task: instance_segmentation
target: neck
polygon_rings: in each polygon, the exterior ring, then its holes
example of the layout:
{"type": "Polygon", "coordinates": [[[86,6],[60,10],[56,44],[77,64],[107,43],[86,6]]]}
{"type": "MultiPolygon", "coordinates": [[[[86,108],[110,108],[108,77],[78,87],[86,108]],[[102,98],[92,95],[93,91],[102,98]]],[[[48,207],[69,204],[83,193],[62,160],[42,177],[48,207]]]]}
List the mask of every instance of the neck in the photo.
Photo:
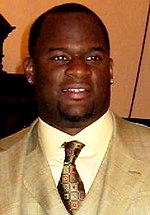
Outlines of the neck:
{"type": "Polygon", "coordinates": [[[103,114],[94,118],[90,118],[86,120],[76,121],[78,122],[72,122],[68,120],[64,120],[62,119],[57,122],[57,120],[53,120],[52,122],[52,117],[50,121],[47,119],[40,116],[41,119],[51,126],[55,128],[72,136],[76,135],[78,133],[91,124],[100,118],[103,114]]]}

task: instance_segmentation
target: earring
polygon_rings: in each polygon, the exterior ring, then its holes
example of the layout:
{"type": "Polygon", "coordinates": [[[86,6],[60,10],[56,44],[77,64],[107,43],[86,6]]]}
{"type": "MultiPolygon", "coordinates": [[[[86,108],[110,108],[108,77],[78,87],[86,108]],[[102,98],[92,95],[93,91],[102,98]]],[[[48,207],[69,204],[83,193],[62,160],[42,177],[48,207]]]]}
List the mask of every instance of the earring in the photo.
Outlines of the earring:
{"type": "Polygon", "coordinates": [[[31,77],[29,77],[28,80],[29,83],[32,84],[33,84],[33,81],[31,77]]]}
{"type": "Polygon", "coordinates": [[[113,84],[114,82],[113,78],[112,80],[111,78],[110,83],[113,84]]]}

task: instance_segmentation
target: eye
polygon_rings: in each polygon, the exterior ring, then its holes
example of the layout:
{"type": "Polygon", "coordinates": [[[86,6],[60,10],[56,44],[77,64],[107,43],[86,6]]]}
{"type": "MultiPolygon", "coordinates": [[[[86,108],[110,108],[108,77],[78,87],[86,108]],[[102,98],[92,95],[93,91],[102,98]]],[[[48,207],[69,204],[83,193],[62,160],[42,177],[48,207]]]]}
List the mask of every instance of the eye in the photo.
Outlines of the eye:
{"type": "Polygon", "coordinates": [[[102,61],[102,57],[99,55],[92,55],[90,56],[89,56],[85,59],[88,61],[102,61]]]}
{"type": "Polygon", "coordinates": [[[62,62],[60,61],[65,62],[69,61],[68,57],[64,55],[54,55],[56,56],[52,56],[51,59],[51,60],[55,61],[59,61],[62,62]]]}

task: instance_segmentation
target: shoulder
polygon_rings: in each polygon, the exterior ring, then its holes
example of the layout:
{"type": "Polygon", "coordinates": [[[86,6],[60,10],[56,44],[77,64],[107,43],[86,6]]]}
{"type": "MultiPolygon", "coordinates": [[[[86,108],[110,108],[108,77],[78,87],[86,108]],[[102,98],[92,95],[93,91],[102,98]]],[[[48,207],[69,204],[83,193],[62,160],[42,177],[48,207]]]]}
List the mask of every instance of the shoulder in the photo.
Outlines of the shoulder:
{"type": "Polygon", "coordinates": [[[117,144],[119,144],[125,152],[130,154],[131,156],[131,157],[142,160],[149,159],[150,155],[150,128],[146,126],[139,124],[130,122],[119,117],[114,114],[113,116],[114,120],[114,130],[113,135],[116,142],[117,140],[117,144]]]}
{"type": "MultiPolygon", "coordinates": [[[[128,135],[126,134],[133,136],[140,137],[142,136],[146,138],[148,137],[150,138],[150,128],[144,125],[132,122],[130,122],[114,114],[113,116],[114,120],[114,125],[115,129],[119,130],[119,133],[120,131],[122,135],[124,134],[128,135]]],[[[148,140],[150,141],[150,139],[148,140]]]]}
{"type": "Polygon", "coordinates": [[[29,127],[25,128],[18,132],[2,139],[0,141],[0,152],[5,151],[6,151],[13,146],[20,143],[21,142],[25,142],[25,140],[30,139],[28,138],[32,135],[33,129],[36,125],[37,124],[37,120],[35,120],[29,127]]]}

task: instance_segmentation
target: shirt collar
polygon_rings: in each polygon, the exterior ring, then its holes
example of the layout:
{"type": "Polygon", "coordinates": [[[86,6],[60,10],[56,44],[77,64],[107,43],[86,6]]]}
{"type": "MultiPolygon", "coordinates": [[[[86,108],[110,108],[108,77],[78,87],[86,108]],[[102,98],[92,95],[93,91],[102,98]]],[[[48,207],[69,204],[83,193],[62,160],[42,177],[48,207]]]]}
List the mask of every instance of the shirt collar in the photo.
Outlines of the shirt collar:
{"type": "Polygon", "coordinates": [[[112,134],[113,129],[113,125],[111,113],[110,111],[107,111],[103,116],[93,123],[85,128],[80,132],[74,136],[72,136],[57,129],[51,126],[46,123],[40,118],[39,119],[39,123],[38,132],[40,140],[40,143],[42,147],[46,154],[49,158],[56,154],[57,152],[60,148],[63,143],[66,142],[73,140],[77,140],[85,144],[87,146],[82,149],[82,154],[83,156],[89,154],[91,154],[99,152],[103,154],[105,153],[107,147],[112,134]]]}

